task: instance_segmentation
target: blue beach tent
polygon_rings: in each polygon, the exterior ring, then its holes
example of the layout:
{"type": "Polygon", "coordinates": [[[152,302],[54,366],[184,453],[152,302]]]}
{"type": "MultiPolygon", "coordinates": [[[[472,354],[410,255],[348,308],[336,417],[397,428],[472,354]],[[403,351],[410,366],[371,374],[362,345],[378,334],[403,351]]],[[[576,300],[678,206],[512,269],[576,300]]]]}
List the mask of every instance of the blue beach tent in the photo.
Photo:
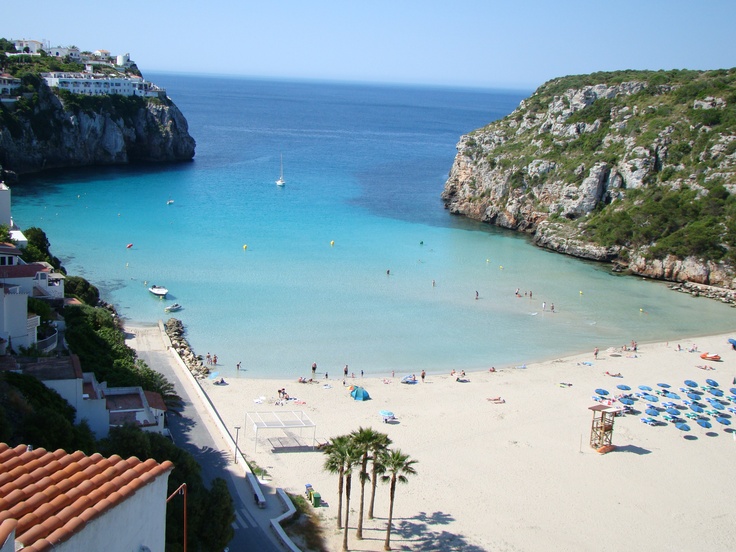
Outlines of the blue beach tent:
{"type": "Polygon", "coordinates": [[[351,396],[356,400],[364,401],[371,399],[368,393],[363,387],[355,386],[351,392],[351,396]]]}

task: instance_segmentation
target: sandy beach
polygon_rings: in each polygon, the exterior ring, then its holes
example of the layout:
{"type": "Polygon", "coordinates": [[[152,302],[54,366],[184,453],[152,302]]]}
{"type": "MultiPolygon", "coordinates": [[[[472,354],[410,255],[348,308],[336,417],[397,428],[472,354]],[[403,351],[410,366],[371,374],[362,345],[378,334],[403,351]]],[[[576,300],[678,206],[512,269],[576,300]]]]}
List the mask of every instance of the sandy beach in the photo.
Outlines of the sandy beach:
{"type": "MultiPolygon", "coordinates": [[[[618,395],[617,385],[657,387],[664,382],[683,398],[684,379],[692,379],[703,387],[707,378],[717,381],[727,397],[736,373],[736,353],[726,341],[730,334],[638,346],[636,353],[598,342],[585,354],[521,367],[496,367],[497,371],[468,373],[464,384],[449,374],[427,375],[425,383],[401,384],[401,372],[386,380],[376,378],[334,379],[336,367],[331,367],[331,379],[324,380],[324,369],[319,366],[317,383],[298,383],[298,376],[312,377],[308,366],[291,380],[254,380],[244,371],[226,380],[227,385],[214,385],[214,379],[201,382],[229,430],[240,424],[239,446],[246,456],[268,472],[271,484],[300,495],[310,482],[326,503],[320,510],[332,550],[340,550],[342,534],[335,527],[338,479],[323,470],[324,453],[312,450],[312,431],[261,430],[256,444],[254,428],[246,419],[248,412],[303,411],[316,425],[316,439],[321,442],[366,426],[387,433],[395,446],[417,460],[418,474],[397,489],[392,540],[394,550],[598,550],[621,546],[629,550],[657,550],[732,549],[736,540],[736,480],[730,471],[736,455],[736,432],[708,416],[714,427],[706,430],[689,419],[690,432],[681,432],[659,415],[660,424],[652,427],[640,422],[643,413],[615,417],[612,452],[602,455],[589,446],[594,391],[600,387],[618,395]],[[346,385],[359,384],[369,391],[370,401],[353,401],[346,385]],[[720,353],[722,362],[706,362],[698,355],[704,351],[720,353]],[[379,410],[394,411],[397,423],[383,423],[379,410]],[[278,405],[278,389],[285,388],[292,400],[278,405]],[[500,396],[505,402],[497,404],[486,399],[500,396]],[[595,345],[601,349],[596,360],[592,351],[595,345]],[[698,353],[686,351],[697,344],[698,353]]],[[[350,550],[382,551],[388,511],[388,485],[379,485],[376,501],[376,520],[366,520],[363,541],[354,538],[359,496],[357,477],[352,497],[350,550]]],[[[639,399],[634,408],[644,410],[645,400],[639,399]]],[[[736,426],[736,418],[726,408],[725,413],[736,426]]]]}

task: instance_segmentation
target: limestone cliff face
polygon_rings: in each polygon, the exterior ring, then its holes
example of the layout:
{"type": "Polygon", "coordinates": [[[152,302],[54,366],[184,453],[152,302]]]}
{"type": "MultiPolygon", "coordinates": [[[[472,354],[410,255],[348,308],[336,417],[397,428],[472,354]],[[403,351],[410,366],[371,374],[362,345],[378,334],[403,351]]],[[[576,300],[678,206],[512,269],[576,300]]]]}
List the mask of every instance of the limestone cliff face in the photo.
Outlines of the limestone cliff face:
{"type": "Polygon", "coordinates": [[[187,121],[177,107],[169,100],[147,101],[135,98],[116,101],[127,102],[122,110],[111,101],[102,102],[98,110],[83,109],[67,106],[46,85],[41,85],[33,99],[10,108],[0,122],[0,164],[5,169],[19,174],[54,168],[151,162],[167,162],[192,160],[195,150],[195,140],[189,135],[187,121]]]}
{"type": "MultiPolygon", "coordinates": [[[[461,137],[454,162],[442,195],[445,207],[453,213],[499,226],[532,234],[535,244],[570,255],[615,263],[643,276],[678,281],[689,281],[732,288],[736,285],[730,234],[713,237],[717,245],[701,255],[695,246],[679,254],[663,254],[659,236],[649,233],[644,240],[635,234],[596,230],[605,215],[611,220],[627,219],[629,211],[649,201],[686,191],[703,200],[717,187],[724,206],[732,201],[729,197],[736,189],[736,129],[731,118],[736,97],[732,71],[725,71],[727,84],[722,86],[722,95],[697,98],[712,89],[706,86],[694,92],[676,78],[672,83],[657,73],[598,74],[554,80],[542,86],[507,117],[461,137]]],[[[708,73],[689,72],[687,76],[699,82],[711,78],[708,73]]],[[[647,225],[646,218],[637,219],[632,215],[633,225],[647,225]]],[[[677,234],[666,239],[676,243],[677,234]]]]}

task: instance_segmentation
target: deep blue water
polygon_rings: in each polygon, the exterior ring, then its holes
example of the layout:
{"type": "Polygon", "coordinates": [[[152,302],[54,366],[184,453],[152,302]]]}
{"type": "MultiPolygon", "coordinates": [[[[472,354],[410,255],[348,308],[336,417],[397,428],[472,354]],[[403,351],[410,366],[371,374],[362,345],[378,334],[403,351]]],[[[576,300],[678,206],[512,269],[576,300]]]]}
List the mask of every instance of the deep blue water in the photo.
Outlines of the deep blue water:
{"type": "Polygon", "coordinates": [[[510,113],[529,92],[466,90],[294,82],[275,82],[162,74],[146,76],[164,87],[187,118],[198,148],[194,162],[175,165],[71,171],[34,176],[13,187],[13,216],[21,227],[40,226],[70,273],[89,278],[129,321],[150,322],[167,317],[162,307],[177,301],[185,306],[176,316],[187,324],[189,340],[198,354],[217,354],[227,376],[241,360],[247,377],[307,376],[312,362],[336,375],[345,364],[369,374],[470,369],[516,364],[609,346],[733,330],[733,310],[720,304],[671,292],[662,284],[611,274],[606,267],[535,249],[524,237],[451,216],[439,199],[461,135],[510,113]],[[167,301],[156,300],[146,289],[154,282],[171,290],[167,301]],[[276,187],[282,153],[286,186],[276,187]],[[514,297],[515,288],[533,291],[534,299],[514,297]],[[555,304],[556,313],[542,311],[542,301],[555,304]]]}

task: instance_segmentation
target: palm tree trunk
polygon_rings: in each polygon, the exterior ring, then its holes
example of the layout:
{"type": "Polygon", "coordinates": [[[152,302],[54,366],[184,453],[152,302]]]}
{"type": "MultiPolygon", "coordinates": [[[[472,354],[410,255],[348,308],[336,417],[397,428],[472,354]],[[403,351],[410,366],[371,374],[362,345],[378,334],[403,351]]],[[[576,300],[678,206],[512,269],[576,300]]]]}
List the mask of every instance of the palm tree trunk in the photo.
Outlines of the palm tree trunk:
{"type": "Polygon", "coordinates": [[[362,541],[363,537],[362,532],[363,524],[364,510],[364,506],[365,484],[367,476],[367,470],[368,454],[366,453],[363,458],[360,475],[361,492],[360,499],[359,518],[356,533],[356,538],[362,541]]]}
{"type": "Polygon", "coordinates": [[[338,490],[338,502],[337,523],[338,529],[342,529],[342,501],[343,497],[344,477],[344,473],[341,471],[339,475],[338,490]]]}
{"type": "Polygon", "coordinates": [[[373,519],[374,515],[374,505],[375,497],[377,482],[376,478],[377,478],[375,465],[374,461],[372,472],[372,479],[371,498],[369,506],[368,515],[368,519],[373,519]]]}
{"type": "Polygon", "coordinates": [[[391,480],[390,491],[390,503],[388,521],[385,543],[384,544],[384,551],[391,551],[390,541],[392,522],[392,516],[393,512],[394,502],[396,483],[396,478],[394,475],[391,480]]]}
{"type": "Polygon", "coordinates": [[[352,472],[347,475],[345,486],[345,502],[346,506],[345,515],[345,522],[343,542],[342,548],[343,552],[348,552],[348,539],[349,517],[349,508],[351,488],[352,472]]]}

